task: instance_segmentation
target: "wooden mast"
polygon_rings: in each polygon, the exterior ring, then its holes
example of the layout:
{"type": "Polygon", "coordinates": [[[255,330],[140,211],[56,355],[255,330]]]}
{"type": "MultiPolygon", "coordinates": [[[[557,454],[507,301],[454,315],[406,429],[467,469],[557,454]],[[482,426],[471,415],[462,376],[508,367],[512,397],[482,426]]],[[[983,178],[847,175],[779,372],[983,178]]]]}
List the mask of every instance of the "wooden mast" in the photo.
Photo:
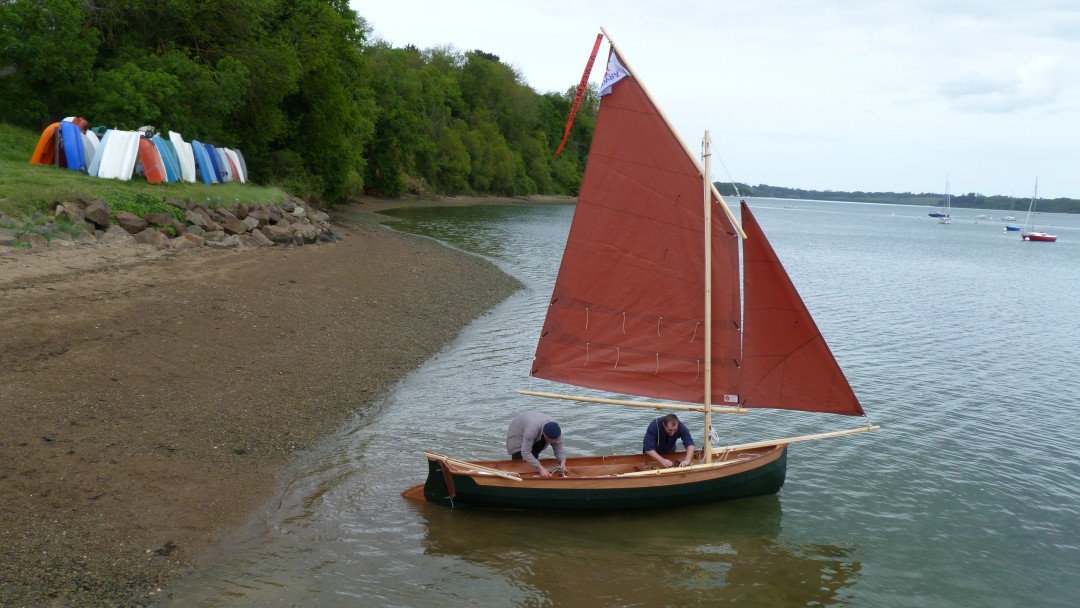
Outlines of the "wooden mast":
{"type": "Polygon", "coordinates": [[[704,212],[704,260],[705,282],[704,297],[705,301],[704,324],[704,343],[705,347],[704,360],[704,447],[706,463],[712,463],[711,428],[712,359],[711,355],[712,341],[712,299],[711,295],[712,279],[712,228],[710,202],[711,197],[710,162],[711,152],[709,131],[705,130],[703,145],[703,154],[704,168],[703,172],[704,212]]]}

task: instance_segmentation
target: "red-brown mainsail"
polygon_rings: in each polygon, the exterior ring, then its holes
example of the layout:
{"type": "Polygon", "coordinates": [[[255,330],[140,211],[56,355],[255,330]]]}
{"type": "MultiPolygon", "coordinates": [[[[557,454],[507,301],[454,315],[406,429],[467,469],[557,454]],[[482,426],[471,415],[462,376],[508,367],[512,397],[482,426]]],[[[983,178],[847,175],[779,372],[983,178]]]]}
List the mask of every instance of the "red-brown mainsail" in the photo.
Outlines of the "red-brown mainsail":
{"type": "MultiPolygon", "coordinates": [[[[864,415],[858,401],[787,274],[745,203],[741,206],[745,232],[708,178],[709,137],[703,139],[704,170],[612,44],[591,147],[575,213],[532,367],[532,376],[565,384],[669,402],[663,403],[518,391],[525,394],[581,401],[704,412],[707,432],[714,412],[759,407],[864,415]],[[740,268],[740,241],[742,245],[745,266],[740,268]]],[[[774,493],[784,484],[788,443],[877,429],[867,422],[866,427],[716,448],[706,431],[702,462],[685,467],[658,469],[642,454],[567,458],[568,476],[538,477],[527,463],[512,460],[467,461],[426,451],[429,468],[426,484],[407,490],[403,495],[453,506],[548,509],[601,509],[642,508],[724,500],[774,493]]]]}
{"type": "MultiPolygon", "coordinates": [[[[610,94],[602,96],[587,166],[562,262],[536,352],[534,376],[572,385],[656,398],[702,403],[704,395],[704,227],[701,170],[632,74],[613,85],[610,94]]],[[[713,390],[736,384],[738,346],[738,243],[734,227],[718,205],[710,205],[719,237],[713,239],[713,390]]]]}

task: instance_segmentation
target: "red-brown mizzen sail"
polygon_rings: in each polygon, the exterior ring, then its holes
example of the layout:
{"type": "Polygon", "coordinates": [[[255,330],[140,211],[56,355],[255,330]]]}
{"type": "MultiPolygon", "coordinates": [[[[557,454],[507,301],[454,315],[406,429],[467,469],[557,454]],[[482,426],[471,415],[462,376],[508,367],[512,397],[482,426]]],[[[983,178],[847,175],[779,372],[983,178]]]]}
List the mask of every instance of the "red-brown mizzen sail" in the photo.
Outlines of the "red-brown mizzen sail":
{"type": "Polygon", "coordinates": [[[743,407],[761,407],[858,415],[864,415],[861,405],[789,277],[747,205],[744,201],[741,205],[741,224],[748,237],[743,243],[745,298],[740,400],[743,407]]]}
{"type": "MultiPolygon", "coordinates": [[[[575,214],[536,353],[532,375],[566,384],[652,398],[701,403],[704,398],[704,260],[703,175],[633,74],[613,84],[611,92],[602,98],[575,214]]],[[[713,402],[718,403],[734,388],[739,340],[737,323],[739,302],[738,239],[729,218],[714,203],[712,256],[713,360],[713,402]]]]}

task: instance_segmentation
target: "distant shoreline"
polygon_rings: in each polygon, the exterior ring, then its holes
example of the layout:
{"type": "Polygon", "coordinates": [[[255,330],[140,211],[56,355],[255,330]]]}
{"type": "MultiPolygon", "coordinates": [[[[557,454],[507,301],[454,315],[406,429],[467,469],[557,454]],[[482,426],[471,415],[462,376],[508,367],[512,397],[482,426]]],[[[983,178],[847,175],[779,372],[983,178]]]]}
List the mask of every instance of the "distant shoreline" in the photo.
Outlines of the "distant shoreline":
{"type": "Polygon", "coordinates": [[[359,210],[376,213],[396,208],[413,207],[446,207],[492,205],[572,205],[576,203],[577,198],[569,196],[535,195],[523,197],[490,196],[482,195],[458,195],[454,196],[433,196],[429,197],[407,196],[396,198],[385,198],[364,196],[354,199],[354,204],[360,204],[359,210]]]}

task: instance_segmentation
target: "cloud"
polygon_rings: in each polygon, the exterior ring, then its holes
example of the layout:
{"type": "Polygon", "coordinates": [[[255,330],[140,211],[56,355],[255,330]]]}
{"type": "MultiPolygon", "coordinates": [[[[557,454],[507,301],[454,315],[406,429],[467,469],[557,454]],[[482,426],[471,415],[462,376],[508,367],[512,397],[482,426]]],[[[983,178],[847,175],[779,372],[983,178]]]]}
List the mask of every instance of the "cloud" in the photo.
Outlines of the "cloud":
{"type": "Polygon", "coordinates": [[[1051,105],[1057,101],[1063,90],[1063,61],[1056,57],[1043,56],[1035,58],[1027,64],[1011,69],[1002,68],[993,72],[969,73],[958,75],[941,83],[939,89],[957,109],[977,112],[1006,113],[1028,108],[1051,105]]]}
{"type": "MultiPolygon", "coordinates": [[[[1048,194],[1080,197],[1080,173],[1075,172],[1075,144],[1080,137],[1080,2],[1069,0],[674,0],[667,3],[641,0],[569,0],[553,3],[507,2],[500,0],[420,0],[404,3],[350,1],[380,35],[398,46],[411,42],[422,48],[448,43],[463,51],[480,47],[516,67],[535,90],[561,92],[577,84],[599,25],[605,25],[669,118],[691,147],[706,127],[737,181],[835,189],[939,191],[947,170],[962,189],[992,194],[1021,190],[1015,176],[1046,175],[1048,194]]],[[[603,61],[598,61],[591,78],[599,82],[603,61]]]]}

